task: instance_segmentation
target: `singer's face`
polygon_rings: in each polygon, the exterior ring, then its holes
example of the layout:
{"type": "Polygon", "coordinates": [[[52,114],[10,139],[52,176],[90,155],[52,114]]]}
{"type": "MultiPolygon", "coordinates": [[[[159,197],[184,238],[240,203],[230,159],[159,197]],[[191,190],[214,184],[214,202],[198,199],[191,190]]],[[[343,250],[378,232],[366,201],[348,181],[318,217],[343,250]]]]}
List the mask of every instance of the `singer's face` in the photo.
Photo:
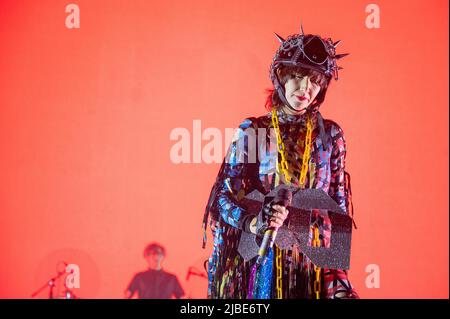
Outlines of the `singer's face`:
{"type": "Polygon", "coordinates": [[[292,74],[292,75],[285,84],[285,96],[290,105],[296,110],[296,113],[300,114],[304,112],[308,106],[312,103],[318,94],[321,88],[317,80],[313,77],[307,75],[297,74],[292,74]]]}
{"type": "Polygon", "coordinates": [[[285,106],[283,109],[287,114],[300,115],[304,113],[308,106],[312,104],[321,90],[326,88],[327,84],[327,79],[325,75],[315,70],[298,67],[283,67],[277,69],[277,74],[281,84],[284,86],[286,99],[289,104],[294,110],[285,106]]]}

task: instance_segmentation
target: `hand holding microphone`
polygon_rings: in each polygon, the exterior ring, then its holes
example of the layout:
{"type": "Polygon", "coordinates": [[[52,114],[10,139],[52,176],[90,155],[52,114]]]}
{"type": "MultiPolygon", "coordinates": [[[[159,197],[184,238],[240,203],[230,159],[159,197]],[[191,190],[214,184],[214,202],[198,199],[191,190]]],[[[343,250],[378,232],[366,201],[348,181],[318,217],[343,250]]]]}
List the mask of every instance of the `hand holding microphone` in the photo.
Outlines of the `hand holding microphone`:
{"type": "Polygon", "coordinates": [[[275,240],[277,234],[278,228],[282,226],[284,222],[287,217],[289,212],[286,207],[290,205],[292,200],[292,192],[287,189],[281,189],[277,194],[272,202],[264,206],[260,216],[258,216],[258,221],[262,220],[261,219],[261,214],[264,221],[262,227],[260,222],[256,224],[256,231],[261,234],[262,231],[264,231],[264,237],[259,250],[259,256],[264,256],[266,253],[268,248],[272,247],[275,240]]]}
{"type": "Polygon", "coordinates": [[[285,206],[277,205],[272,205],[271,216],[270,214],[269,219],[268,228],[272,228],[277,229],[282,226],[284,222],[287,217],[289,212],[285,206]]]}
{"type": "Polygon", "coordinates": [[[292,193],[288,190],[282,189],[277,195],[271,202],[264,205],[260,213],[256,216],[254,216],[249,226],[249,231],[257,235],[264,236],[265,232],[269,229],[276,230],[283,225],[284,222],[287,217],[289,212],[286,207],[290,205],[292,200],[292,193]]]}

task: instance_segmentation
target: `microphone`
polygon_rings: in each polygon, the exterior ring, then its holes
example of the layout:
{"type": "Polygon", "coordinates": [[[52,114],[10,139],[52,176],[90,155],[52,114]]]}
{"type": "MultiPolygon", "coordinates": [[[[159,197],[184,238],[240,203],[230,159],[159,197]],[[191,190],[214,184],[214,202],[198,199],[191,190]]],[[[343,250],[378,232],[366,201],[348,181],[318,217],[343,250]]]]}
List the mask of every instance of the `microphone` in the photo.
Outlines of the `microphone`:
{"type": "MultiPolygon", "coordinates": [[[[259,249],[258,254],[260,257],[266,255],[268,248],[272,248],[277,234],[277,230],[273,228],[268,228],[265,232],[261,245],[259,249]]],[[[292,192],[288,189],[283,188],[278,191],[272,202],[272,205],[280,205],[286,207],[290,205],[292,201],[292,192]]]]}

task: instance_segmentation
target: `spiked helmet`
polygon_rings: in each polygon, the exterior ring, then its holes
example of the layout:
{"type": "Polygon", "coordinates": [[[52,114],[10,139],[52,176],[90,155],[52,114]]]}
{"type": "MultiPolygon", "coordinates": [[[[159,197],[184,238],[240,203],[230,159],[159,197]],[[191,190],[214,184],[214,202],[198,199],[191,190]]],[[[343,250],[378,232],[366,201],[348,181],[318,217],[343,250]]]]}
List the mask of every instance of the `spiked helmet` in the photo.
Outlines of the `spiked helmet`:
{"type": "MultiPolygon", "coordinates": [[[[281,44],[274,57],[270,69],[270,78],[280,99],[284,104],[293,109],[289,104],[285,96],[285,90],[278,77],[277,70],[286,67],[300,67],[315,70],[325,75],[327,80],[327,87],[332,78],[338,81],[338,70],[343,69],[337,65],[337,60],[342,58],[348,55],[348,53],[342,54],[336,54],[336,48],[342,40],[334,42],[329,38],[323,38],[317,35],[305,34],[301,25],[301,33],[292,35],[285,40],[279,35],[275,33],[278,40],[281,44]]],[[[326,88],[321,90],[316,98],[316,107],[323,103],[326,92],[326,88]]]]}

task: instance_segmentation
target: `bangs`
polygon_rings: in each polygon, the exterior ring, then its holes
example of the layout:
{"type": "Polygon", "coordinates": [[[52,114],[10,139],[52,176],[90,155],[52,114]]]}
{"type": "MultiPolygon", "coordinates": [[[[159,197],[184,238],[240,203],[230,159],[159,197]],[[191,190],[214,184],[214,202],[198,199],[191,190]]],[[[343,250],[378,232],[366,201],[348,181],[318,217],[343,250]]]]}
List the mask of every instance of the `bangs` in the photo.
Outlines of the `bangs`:
{"type": "Polygon", "coordinates": [[[327,87],[328,81],[327,77],[323,74],[318,71],[306,68],[300,67],[286,67],[280,69],[280,81],[283,85],[290,79],[296,76],[297,75],[305,76],[309,76],[313,81],[317,81],[320,85],[323,88],[327,87]]]}

